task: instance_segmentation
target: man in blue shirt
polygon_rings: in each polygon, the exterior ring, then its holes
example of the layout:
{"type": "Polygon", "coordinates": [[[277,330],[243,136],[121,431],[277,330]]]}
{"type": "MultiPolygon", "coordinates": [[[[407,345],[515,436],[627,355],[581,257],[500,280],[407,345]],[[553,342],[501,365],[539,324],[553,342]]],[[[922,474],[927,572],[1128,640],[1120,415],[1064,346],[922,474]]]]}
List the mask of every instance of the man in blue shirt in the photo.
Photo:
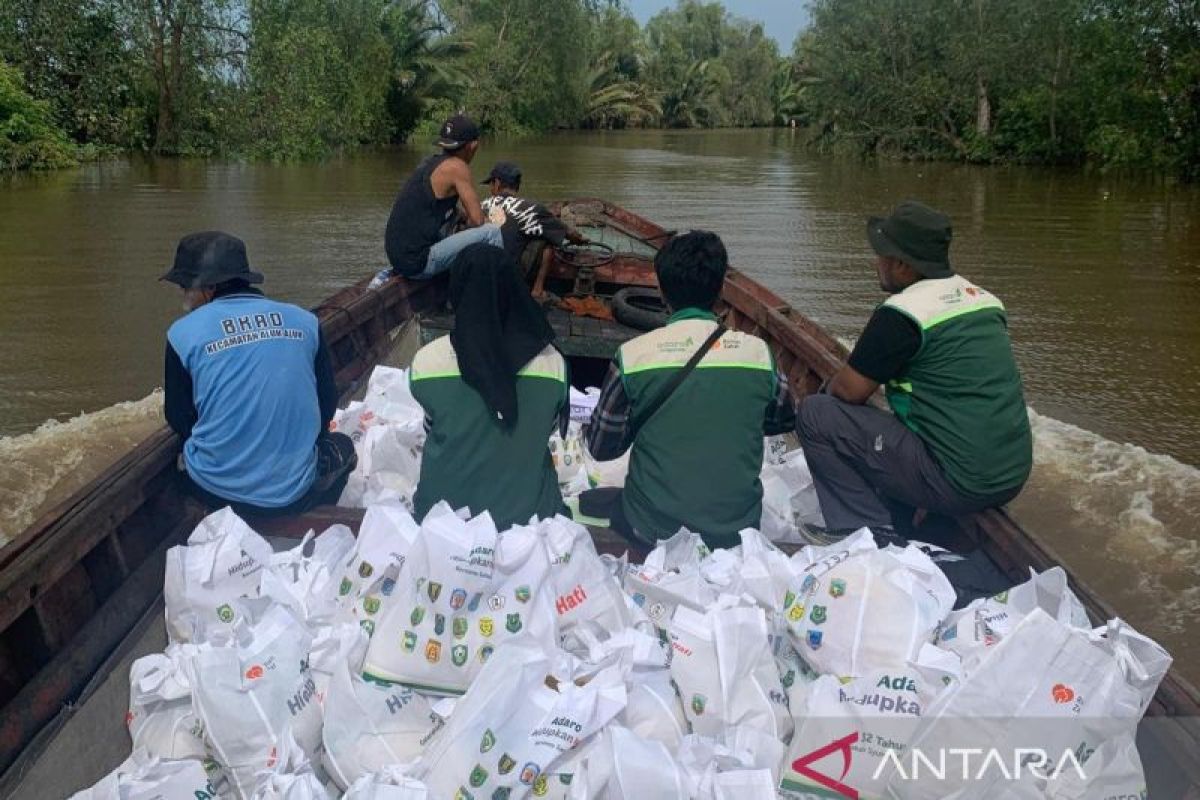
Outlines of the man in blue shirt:
{"type": "Polygon", "coordinates": [[[164,387],[166,420],[183,440],[183,463],[199,497],[212,507],[232,506],[241,516],[275,516],[299,513],[317,504],[336,503],[356,462],[353,444],[347,435],[327,432],[336,407],[337,393],[328,353],[316,317],[304,309],[267,298],[251,284],[262,283],[263,275],[250,270],[243,241],[222,232],[202,232],[183,237],[178,246],[173,267],[163,278],[182,287],[187,313],[168,330],[164,387]]]}

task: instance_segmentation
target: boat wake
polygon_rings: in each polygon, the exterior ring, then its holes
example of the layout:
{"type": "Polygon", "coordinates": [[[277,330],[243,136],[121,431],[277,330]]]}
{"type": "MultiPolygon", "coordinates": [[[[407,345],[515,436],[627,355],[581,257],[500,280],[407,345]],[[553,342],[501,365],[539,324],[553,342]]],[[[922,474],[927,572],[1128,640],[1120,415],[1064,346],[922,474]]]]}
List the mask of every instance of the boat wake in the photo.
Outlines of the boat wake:
{"type": "Polygon", "coordinates": [[[65,421],[49,420],[30,433],[0,438],[0,544],[14,537],[35,520],[41,512],[64,500],[99,474],[136,444],[163,424],[161,389],[139,400],[118,403],[93,413],[84,413],[65,421]]]}

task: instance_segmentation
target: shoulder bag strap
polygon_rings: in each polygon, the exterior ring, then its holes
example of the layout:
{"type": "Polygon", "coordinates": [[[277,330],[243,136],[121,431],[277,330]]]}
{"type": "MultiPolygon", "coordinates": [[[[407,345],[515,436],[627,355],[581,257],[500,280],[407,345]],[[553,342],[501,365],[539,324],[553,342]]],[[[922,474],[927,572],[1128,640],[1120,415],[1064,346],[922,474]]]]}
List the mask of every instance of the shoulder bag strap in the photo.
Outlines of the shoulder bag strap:
{"type": "Polygon", "coordinates": [[[716,329],[712,332],[684,366],[675,373],[667,384],[663,386],[650,404],[634,419],[630,420],[634,435],[652,418],[697,366],[704,356],[728,329],[723,322],[718,322],[716,329]]]}

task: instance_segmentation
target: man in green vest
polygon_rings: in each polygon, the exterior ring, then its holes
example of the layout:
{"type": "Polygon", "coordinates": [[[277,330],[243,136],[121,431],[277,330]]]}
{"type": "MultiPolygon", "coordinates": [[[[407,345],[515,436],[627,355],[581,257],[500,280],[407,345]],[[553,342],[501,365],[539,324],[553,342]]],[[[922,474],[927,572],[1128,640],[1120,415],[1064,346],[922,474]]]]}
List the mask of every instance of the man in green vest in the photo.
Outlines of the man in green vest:
{"type": "Polygon", "coordinates": [[[714,233],[695,231],[672,238],[654,258],[661,293],[672,314],[666,326],[626,342],[619,350],[607,376],[587,433],[588,450],[596,460],[611,460],[633,446],[625,488],[610,510],[612,528],[642,547],[673,535],[682,527],[701,534],[710,547],[736,546],[740,529],[760,526],[762,489],[759,479],[763,457],[763,436],[786,432],[794,425],[795,413],[787,381],[777,373],[768,344],[753,335],[720,329],[713,308],[720,295],[729,263],[724,245],[714,233]],[[699,352],[703,354],[681,381],[679,375],[699,352]]]}
{"type": "Polygon", "coordinates": [[[875,252],[881,288],[891,296],[875,311],[848,360],[821,391],[801,404],[797,428],[813,478],[829,534],[842,535],[863,526],[885,531],[893,528],[893,511],[919,509],[955,516],[1009,503],[1021,490],[1032,467],[1032,441],[1020,375],[1012,352],[1004,306],[997,297],[953,272],[948,255],[953,230],[946,215],[912,200],[899,205],[889,218],[870,218],[866,233],[875,252]],[[884,385],[893,414],[866,405],[879,386],[884,385]]]}
{"type": "Polygon", "coordinates": [[[446,500],[456,509],[467,508],[474,516],[488,511],[499,530],[566,512],[548,444],[551,431],[564,429],[569,406],[566,360],[553,346],[554,333],[541,307],[535,303],[517,274],[515,262],[499,247],[478,243],[464,248],[450,270],[449,301],[455,313],[454,330],[417,351],[410,370],[411,394],[425,410],[427,434],[414,504],[417,517],[422,518],[437,501],[446,500]]]}

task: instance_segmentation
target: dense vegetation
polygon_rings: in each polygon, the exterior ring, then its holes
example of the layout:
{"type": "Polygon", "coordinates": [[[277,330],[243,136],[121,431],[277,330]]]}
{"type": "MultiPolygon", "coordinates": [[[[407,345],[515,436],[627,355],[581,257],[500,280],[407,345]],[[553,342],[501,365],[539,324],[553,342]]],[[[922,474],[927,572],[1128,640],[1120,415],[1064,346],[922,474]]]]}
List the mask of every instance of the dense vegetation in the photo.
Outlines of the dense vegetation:
{"type": "Polygon", "coordinates": [[[1137,166],[1200,179],[1200,2],[1181,0],[810,0],[811,25],[784,55],[758,24],[734,17],[718,1],[682,0],[641,27],[617,0],[3,0],[0,4],[0,168],[55,167],[87,152],[142,150],[160,154],[229,155],[282,159],[319,157],[338,149],[428,135],[438,120],[463,107],[491,131],[543,131],[558,128],[760,126],[799,120],[815,145],[905,157],[1137,166]]]}
{"type": "Polygon", "coordinates": [[[1101,165],[1147,167],[1200,179],[1200,3],[1192,0],[814,0],[811,26],[795,44],[808,122],[820,144],[848,144],[866,151],[923,158],[1056,163],[1094,162],[1101,165]]]}
{"type": "Polygon", "coordinates": [[[0,76],[0,126],[16,155],[1,150],[6,166],[55,166],[71,158],[71,143],[118,150],[141,149],[160,154],[228,154],[275,158],[309,158],[358,144],[401,141],[462,106],[490,130],[540,131],[561,127],[767,125],[789,114],[793,99],[779,93],[776,78],[789,64],[759,25],[731,17],[721,5],[687,0],[655,17],[644,30],[618,3],[607,0],[84,0],[6,0],[0,6],[0,59],[9,65],[0,76]]]}

